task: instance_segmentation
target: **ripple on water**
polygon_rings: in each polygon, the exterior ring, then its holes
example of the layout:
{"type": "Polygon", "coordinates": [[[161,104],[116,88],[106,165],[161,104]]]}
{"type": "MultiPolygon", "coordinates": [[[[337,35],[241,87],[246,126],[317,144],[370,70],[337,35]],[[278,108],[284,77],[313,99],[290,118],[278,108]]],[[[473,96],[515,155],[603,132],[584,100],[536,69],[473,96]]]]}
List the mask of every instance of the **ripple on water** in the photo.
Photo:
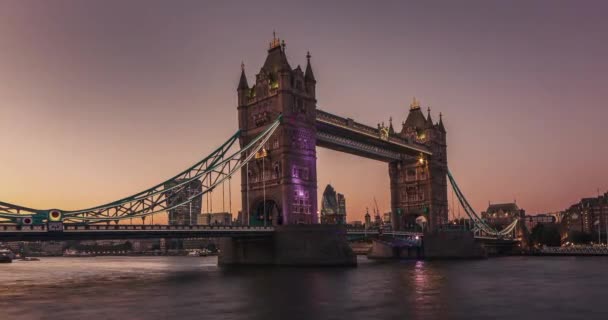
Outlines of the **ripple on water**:
{"type": "Polygon", "coordinates": [[[594,301],[603,296],[608,284],[605,268],[608,258],[562,258],[516,257],[470,261],[430,261],[373,262],[360,257],[358,268],[219,268],[215,257],[96,257],[92,258],[43,258],[39,261],[0,265],[0,307],[8,319],[227,319],[272,319],[277,317],[293,319],[474,319],[531,319],[542,313],[545,318],[566,319],[605,319],[608,315],[607,307],[594,301]]]}

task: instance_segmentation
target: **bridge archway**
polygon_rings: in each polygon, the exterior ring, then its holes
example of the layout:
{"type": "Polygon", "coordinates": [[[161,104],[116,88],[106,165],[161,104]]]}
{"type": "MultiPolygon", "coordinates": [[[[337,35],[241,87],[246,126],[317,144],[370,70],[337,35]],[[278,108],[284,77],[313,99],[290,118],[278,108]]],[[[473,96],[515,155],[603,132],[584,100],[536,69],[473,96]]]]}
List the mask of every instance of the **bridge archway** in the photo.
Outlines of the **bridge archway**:
{"type": "Polygon", "coordinates": [[[273,200],[269,199],[265,200],[261,199],[254,204],[253,208],[252,213],[249,218],[249,226],[263,226],[282,225],[283,221],[280,209],[278,203],[273,200]]]}

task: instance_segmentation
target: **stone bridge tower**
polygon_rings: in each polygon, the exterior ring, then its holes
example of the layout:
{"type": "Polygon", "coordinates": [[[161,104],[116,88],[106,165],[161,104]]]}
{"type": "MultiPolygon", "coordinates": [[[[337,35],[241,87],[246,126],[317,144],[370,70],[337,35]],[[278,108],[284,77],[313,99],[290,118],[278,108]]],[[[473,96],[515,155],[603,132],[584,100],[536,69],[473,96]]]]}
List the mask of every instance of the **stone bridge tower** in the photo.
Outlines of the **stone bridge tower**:
{"type": "Polygon", "coordinates": [[[310,63],[310,54],[307,54],[307,65],[304,72],[299,65],[293,70],[286,58],[285,43],[274,37],[270,43],[266,59],[250,88],[243,65],[238,88],[238,115],[239,127],[242,132],[239,145],[244,146],[272,123],[282,114],[282,123],[257,157],[241,170],[242,211],[241,222],[245,224],[260,225],[318,224],[317,210],[316,133],[315,125],[316,105],[315,89],[316,83],[310,63]]]}
{"type": "Polygon", "coordinates": [[[422,113],[419,100],[413,99],[407,119],[403,122],[401,132],[395,133],[403,138],[425,144],[432,151],[432,156],[428,157],[421,155],[416,159],[391,162],[389,168],[393,228],[398,230],[416,227],[416,219],[421,216],[425,216],[427,230],[435,230],[440,225],[448,221],[447,181],[447,156],[446,131],[440,114],[439,122],[433,123],[429,107],[427,117],[422,113]]]}

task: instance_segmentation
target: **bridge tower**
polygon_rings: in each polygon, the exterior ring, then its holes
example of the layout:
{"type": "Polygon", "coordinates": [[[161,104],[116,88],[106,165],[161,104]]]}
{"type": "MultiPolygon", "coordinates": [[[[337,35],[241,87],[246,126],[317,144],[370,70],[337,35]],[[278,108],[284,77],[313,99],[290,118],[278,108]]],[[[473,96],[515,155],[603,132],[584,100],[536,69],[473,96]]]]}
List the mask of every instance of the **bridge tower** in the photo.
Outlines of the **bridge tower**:
{"type": "Polygon", "coordinates": [[[417,159],[394,161],[389,164],[389,172],[391,192],[392,221],[394,229],[398,230],[415,227],[417,217],[424,216],[427,222],[427,230],[435,230],[437,226],[448,221],[447,180],[447,156],[446,133],[441,114],[438,123],[433,123],[429,107],[427,117],[421,112],[420,102],[414,98],[406,121],[402,123],[402,130],[397,134],[403,138],[425,144],[433,152],[431,156],[420,155],[417,159]]]}
{"type": "Polygon", "coordinates": [[[240,142],[241,148],[247,144],[282,114],[282,123],[261,152],[256,155],[256,159],[241,170],[242,212],[241,219],[243,224],[262,225],[318,224],[317,210],[316,133],[315,123],[316,107],[315,87],[316,82],[310,63],[310,54],[307,54],[307,65],[304,72],[299,66],[292,70],[285,53],[285,42],[273,36],[266,59],[250,88],[248,83],[243,64],[238,89],[238,119],[241,132],[240,142]]]}

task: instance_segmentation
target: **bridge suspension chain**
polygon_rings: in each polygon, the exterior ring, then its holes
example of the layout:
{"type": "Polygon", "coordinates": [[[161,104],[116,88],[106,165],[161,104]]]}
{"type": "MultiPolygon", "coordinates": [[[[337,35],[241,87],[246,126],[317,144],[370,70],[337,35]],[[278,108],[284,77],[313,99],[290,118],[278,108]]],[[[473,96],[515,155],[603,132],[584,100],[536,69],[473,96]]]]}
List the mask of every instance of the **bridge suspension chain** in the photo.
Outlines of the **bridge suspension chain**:
{"type": "Polygon", "coordinates": [[[209,194],[218,186],[228,180],[230,184],[230,178],[251,160],[264,146],[278,127],[282,119],[281,116],[244,147],[231,153],[232,149],[240,136],[240,130],[210,154],[190,167],[171,178],[155,186],[130,196],[102,205],[84,209],[74,210],[33,209],[0,201],[0,221],[12,223],[25,217],[39,221],[51,221],[50,215],[53,211],[61,213],[60,219],[65,222],[72,222],[89,223],[118,221],[138,217],[144,218],[161,212],[165,212],[191,203],[198,197],[205,194],[209,194]],[[173,200],[172,197],[185,191],[194,183],[200,183],[201,191],[191,194],[184,200],[173,200]]]}
{"type": "Polygon", "coordinates": [[[489,235],[497,237],[502,237],[510,235],[515,229],[518,224],[519,220],[516,219],[510,224],[502,230],[498,231],[490,226],[480,217],[476,213],[464,195],[461,191],[456,182],[450,171],[448,169],[447,175],[453,190],[465,212],[474,224],[473,231],[482,231],[489,235]]]}

